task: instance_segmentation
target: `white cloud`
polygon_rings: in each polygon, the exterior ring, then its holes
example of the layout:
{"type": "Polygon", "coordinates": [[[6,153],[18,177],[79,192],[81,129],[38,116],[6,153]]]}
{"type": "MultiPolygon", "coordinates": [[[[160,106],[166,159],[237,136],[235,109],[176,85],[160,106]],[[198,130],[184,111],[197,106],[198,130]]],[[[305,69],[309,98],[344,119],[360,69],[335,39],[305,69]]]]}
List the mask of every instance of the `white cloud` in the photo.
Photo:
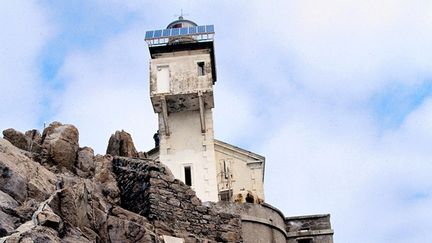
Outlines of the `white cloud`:
{"type": "MultiPolygon", "coordinates": [[[[71,51],[55,80],[65,83],[64,93],[55,93],[56,120],[77,125],[80,131],[80,145],[94,147],[96,151],[103,154],[110,134],[120,128],[131,133],[139,150],[150,149],[154,143],[151,138],[156,126],[156,117],[153,113],[148,94],[148,51],[143,39],[145,29],[163,28],[182,7],[197,24],[215,23],[216,27],[216,56],[218,75],[215,91],[216,107],[214,111],[216,137],[242,143],[254,148],[267,157],[266,178],[266,195],[268,202],[282,209],[286,215],[322,213],[331,213],[336,242],[431,242],[427,230],[431,228],[432,185],[429,178],[432,162],[430,158],[432,103],[429,97],[397,127],[391,130],[380,130],[369,99],[397,81],[407,88],[432,79],[431,66],[432,18],[430,1],[344,1],[340,0],[320,1],[222,1],[212,2],[181,1],[162,5],[157,2],[128,1],[124,4],[114,1],[97,1],[107,12],[120,19],[125,18],[132,12],[137,17],[133,24],[92,50],[71,51]]],[[[6,107],[23,102],[11,120],[16,128],[19,116],[26,120],[36,116],[39,89],[34,62],[38,51],[46,37],[39,38],[37,30],[41,28],[44,19],[34,10],[27,12],[25,24],[18,24],[22,16],[2,14],[13,22],[0,27],[7,30],[2,36],[26,36],[32,40],[17,38],[7,43],[0,70],[3,77],[0,86],[7,102],[0,106],[2,114],[13,114],[6,107]],[[4,80],[17,80],[17,85],[5,84],[4,80]],[[17,95],[28,98],[16,100],[17,95]],[[35,27],[27,29],[28,23],[35,27]]]]}
{"type": "MultiPolygon", "coordinates": [[[[432,239],[425,232],[431,225],[426,219],[431,217],[432,184],[429,179],[432,168],[432,162],[429,151],[416,141],[417,133],[399,131],[393,134],[378,135],[365,117],[350,110],[333,111],[338,107],[311,104],[303,100],[303,105],[290,110],[291,116],[285,120],[282,127],[274,132],[274,137],[264,146],[264,153],[267,157],[266,180],[266,193],[268,202],[273,203],[287,215],[295,215],[321,213],[331,213],[333,226],[336,232],[334,241],[353,242],[406,242],[406,237],[416,239],[416,242],[428,242],[432,239]],[[410,219],[411,231],[406,230],[406,219],[410,219]]],[[[432,136],[428,136],[426,140],[431,141],[432,136]]],[[[421,125],[425,121],[416,123],[421,125]]]]}
{"type": "Polygon", "coordinates": [[[334,0],[324,1],[287,1],[255,2],[258,16],[251,18],[251,24],[258,30],[249,34],[248,39],[261,42],[261,49],[267,52],[279,53],[295,59],[295,64],[290,72],[294,80],[315,93],[351,100],[355,98],[363,100],[389,83],[394,82],[417,82],[424,78],[432,77],[430,60],[432,56],[431,43],[432,16],[430,12],[431,5],[430,1],[406,1],[402,0],[394,1],[346,1],[334,0]]]}
{"type": "Polygon", "coordinates": [[[12,127],[23,130],[37,126],[38,115],[41,108],[41,102],[44,95],[39,74],[37,59],[43,46],[51,35],[53,30],[44,15],[44,10],[31,1],[8,1],[2,3],[0,10],[0,41],[0,94],[0,112],[1,116],[0,123],[0,129],[12,127]]]}
{"type": "Polygon", "coordinates": [[[157,129],[157,121],[151,107],[148,89],[148,57],[146,47],[142,37],[142,32],[135,28],[131,29],[111,39],[92,52],[75,52],[66,57],[65,64],[61,69],[57,78],[66,84],[64,93],[58,97],[57,104],[58,114],[53,118],[62,122],[75,124],[80,129],[80,145],[93,147],[97,153],[104,153],[108,142],[109,136],[117,130],[123,129],[131,134],[138,150],[143,152],[153,147],[152,135],[157,129]]]}

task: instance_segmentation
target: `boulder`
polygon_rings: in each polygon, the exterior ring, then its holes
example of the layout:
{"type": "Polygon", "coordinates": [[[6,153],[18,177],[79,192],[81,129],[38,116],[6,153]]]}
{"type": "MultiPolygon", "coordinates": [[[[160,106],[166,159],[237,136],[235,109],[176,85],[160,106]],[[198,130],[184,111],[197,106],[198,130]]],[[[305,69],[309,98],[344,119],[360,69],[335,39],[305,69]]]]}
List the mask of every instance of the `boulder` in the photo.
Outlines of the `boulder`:
{"type": "Polygon", "coordinates": [[[66,126],[58,122],[52,122],[44,131],[42,137],[42,150],[41,157],[42,163],[46,163],[50,165],[53,165],[65,168],[72,171],[74,167],[76,161],[79,148],[78,139],[79,141],[79,134],[77,129],[75,126],[66,124],[66,126]]]}
{"type": "Polygon", "coordinates": [[[94,151],[92,148],[88,147],[83,147],[85,148],[80,148],[78,152],[77,165],[77,169],[78,175],[82,176],[83,177],[89,177],[89,176],[94,174],[95,167],[94,158],[94,151]]]}
{"type": "Polygon", "coordinates": [[[28,152],[40,153],[42,149],[41,145],[42,141],[42,137],[39,131],[35,129],[31,129],[33,130],[26,131],[25,134],[29,142],[28,152]]]}
{"type": "Polygon", "coordinates": [[[38,206],[38,202],[35,200],[31,198],[29,200],[25,201],[22,205],[18,206],[15,210],[16,214],[20,217],[23,222],[31,220],[33,213],[37,210],[38,206]]]}
{"type": "Polygon", "coordinates": [[[132,138],[130,134],[122,130],[123,131],[117,131],[113,134],[110,137],[107,149],[106,154],[109,154],[113,156],[119,156],[137,158],[139,157],[137,150],[135,148],[132,138]]]}
{"type": "Polygon", "coordinates": [[[120,191],[117,185],[117,181],[115,176],[112,171],[112,163],[113,157],[109,155],[102,156],[98,155],[95,159],[95,166],[96,164],[95,171],[94,182],[97,184],[96,189],[106,198],[109,203],[116,204],[120,204],[120,191]]]}
{"type": "Polygon", "coordinates": [[[14,209],[19,205],[17,201],[15,200],[10,196],[2,191],[0,191],[0,237],[2,237],[8,235],[13,232],[16,226],[20,223],[20,219],[15,215],[15,211],[14,209]]]}
{"type": "Polygon", "coordinates": [[[12,128],[10,128],[3,131],[4,140],[5,139],[7,140],[16,147],[21,149],[24,150],[28,150],[29,145],[29,141],[25,134],[22,133],[12,128]]]}
{"type": "Polygon", "coordinates": [[[56,180],[56,176],[41,165],[27,157],[22,150],[18,149],[5,139],[0,139],[0,190],[7,194],[20,203],[24,202],[29,197],[39,202],[45,200],[55,189],[54,184],[56,180]]]}

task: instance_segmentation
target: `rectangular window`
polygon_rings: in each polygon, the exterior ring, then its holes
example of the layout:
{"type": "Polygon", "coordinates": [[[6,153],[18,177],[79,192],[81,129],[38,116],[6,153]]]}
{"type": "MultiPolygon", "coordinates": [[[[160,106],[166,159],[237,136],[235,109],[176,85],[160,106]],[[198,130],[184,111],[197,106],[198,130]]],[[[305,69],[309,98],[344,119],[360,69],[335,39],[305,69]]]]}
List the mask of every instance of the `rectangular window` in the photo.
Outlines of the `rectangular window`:
{"type": "Polygon", "coordinates": [[[229,169],[227,165],[227,163],[224,159],[223,163],[224,175],[225,180],[226,179],[228,179],[229,175],[229,169]]]}
{"type": "Polygon", "coordinates": [[[230,190],[223,190],[219,192],[220,200],[221,201],[231,201],[231,199],[233,195],[233,191],[232,189],[230,190]]]}
{"type": "Polygon", "coordinates": [[[300,243],[312,243],[312,239],[310,238],[306,238],[308,239],[297,239],[297,242],[300,243]]]}
{"type": "Polygon", "coordinates": [[[159,93],[168,93],[170,90],[170,75],[169,66],[158,66],[157,69],[156,92],[159,93]]]}
{"type": "Polygon", "coordinates": [[[203,76],[205,75],[205,71],[204,69],[205,63],[203,62],[198,62],[197,64],[198,72],[198,76],[203,76]]]}
{"type": "Polygon", "coordinates": [[[185,166],[184,168],[184,172],[185,184],[189,186],[192,186],[192,175],[191,166],[185,166]]]}

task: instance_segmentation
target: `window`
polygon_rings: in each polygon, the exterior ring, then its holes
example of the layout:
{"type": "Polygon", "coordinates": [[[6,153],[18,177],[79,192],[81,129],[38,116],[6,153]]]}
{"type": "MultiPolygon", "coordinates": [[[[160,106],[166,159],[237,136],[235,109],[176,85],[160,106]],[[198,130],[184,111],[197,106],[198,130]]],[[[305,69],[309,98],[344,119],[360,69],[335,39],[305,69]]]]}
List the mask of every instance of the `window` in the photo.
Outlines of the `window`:
{"type": "Polygon", "coordinates": [[[229,175],[229,168],[228,168],[225,160],[223,161],[224,173],[224,178],[227,179],[228,179],[229,175]]]}
{"type": "Polygon", "coordinates": [[[232,189],[230,190],[223,190],[219,192],[220,200],[221,201],[231,201],[231,199],[233,195],[233,191],[232,189]]]}
{"type": "Polygon", "coordinates": [[[308,239],[297,239],[297,243],[312,243],[312,239],[310,238],[306,238],[308,239]]]}
{"type": "Polygon", "coordinates": [[[198,62],[197,64],[198,72],[198,76],[204,76],[205,74],[204,65],[206,64],[203,62],[198,62]]]}
{"type": "Polygon", "coordinates": [[[157,78],[156,89],[157,93],[168,93],[170,90],[170,77],[169,66],[158,66],[157,69],[157,78]]]}
{"type": "Polygon", "coordinates": [[[222,179],[228,180],[228,179],[232,180],[233,178],[233,173],[231,169],[232,161],[231,159],[222,159],[224,160],[220,160],[221,170],[221,179],[224,180],[222,179]]]}
{"type": "Polygon", "coordinates": [[[192,175],[191,166],[185,166],[184,168],[184,172],[185,184],[189,186],[192,186],[192,175]]]}

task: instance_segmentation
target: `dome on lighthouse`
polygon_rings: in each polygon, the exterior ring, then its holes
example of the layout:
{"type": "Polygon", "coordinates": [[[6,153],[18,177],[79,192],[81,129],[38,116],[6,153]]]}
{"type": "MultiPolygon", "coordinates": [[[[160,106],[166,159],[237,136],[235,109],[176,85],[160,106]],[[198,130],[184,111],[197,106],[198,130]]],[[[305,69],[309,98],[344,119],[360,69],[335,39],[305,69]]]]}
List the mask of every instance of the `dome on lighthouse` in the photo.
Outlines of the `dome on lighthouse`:
{"type": "Polygon", "coordinates": [[[194,27],[198,25],[194,22],[183,18],[183,16],[179,16],[178,20],[176,20],[172,22],[168,25],[166,29],[178,28],[189,27],[194,27]]]}

